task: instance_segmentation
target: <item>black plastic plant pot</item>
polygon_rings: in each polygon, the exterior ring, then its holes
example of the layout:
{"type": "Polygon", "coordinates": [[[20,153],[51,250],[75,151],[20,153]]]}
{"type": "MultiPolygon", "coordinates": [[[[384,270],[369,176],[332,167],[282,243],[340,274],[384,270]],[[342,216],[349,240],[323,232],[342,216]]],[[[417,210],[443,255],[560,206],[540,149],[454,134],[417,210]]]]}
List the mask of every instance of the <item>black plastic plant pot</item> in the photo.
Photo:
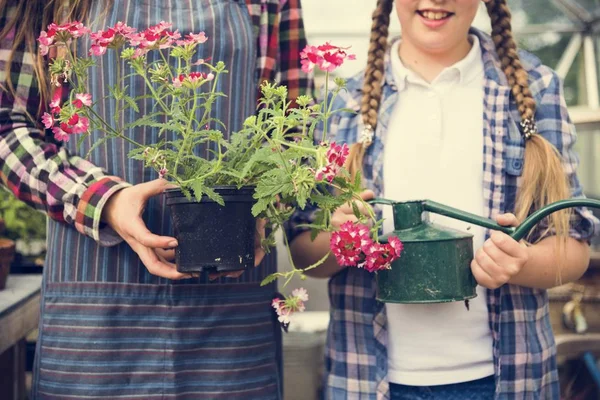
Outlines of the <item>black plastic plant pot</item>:
{"type": "Polygon", "coordinates": [[[178,242],[176,253],[177,270],[181,272],[219,271],[234,271],[254,267],[255,219],[250,211],[255,201],[252,196],[254,191],[254,187],[218,186],[212,189],[223,198],[226,205],[222,206],[205,196],[198,203],[195,198],[187,199],[180,189],[169,189],[165,191],[166,203],[169,207],[174,229],[174,234],[178,242]]]}

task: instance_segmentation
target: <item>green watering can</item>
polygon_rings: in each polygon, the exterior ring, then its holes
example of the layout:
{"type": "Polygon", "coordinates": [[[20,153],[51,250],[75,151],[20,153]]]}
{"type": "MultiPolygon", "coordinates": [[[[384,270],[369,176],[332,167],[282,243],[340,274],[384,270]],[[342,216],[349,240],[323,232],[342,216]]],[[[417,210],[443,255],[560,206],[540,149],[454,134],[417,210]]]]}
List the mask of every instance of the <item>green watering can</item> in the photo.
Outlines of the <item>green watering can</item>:
{"type": "Polygon", "coordinates": [[[495,230],[502,231],[518,241],[524,238],[535,225],[551,213],[567,208],[580,207],[600,208],[600,201],[589,199],[574,199],[559,201],[548,205],[531,214],[522,224],[515,228],[501,226],[491,220],[428,200],[420,201],[399,202],[378,198],[368,202],[372,204],[392,205],[395,230],[380,238],[380,242],[386,243],[389,236],[397,236],[403,243],[404,249],[400,258],[391,264],[391,269],[377,272],[378,301],[390,303],[438,303],[469,300],[476,297],[476,282],[471,272],[470,265],[474,256],[472,240],[473,235],[431,223],[426,212],[434,213],[495,230]]]}

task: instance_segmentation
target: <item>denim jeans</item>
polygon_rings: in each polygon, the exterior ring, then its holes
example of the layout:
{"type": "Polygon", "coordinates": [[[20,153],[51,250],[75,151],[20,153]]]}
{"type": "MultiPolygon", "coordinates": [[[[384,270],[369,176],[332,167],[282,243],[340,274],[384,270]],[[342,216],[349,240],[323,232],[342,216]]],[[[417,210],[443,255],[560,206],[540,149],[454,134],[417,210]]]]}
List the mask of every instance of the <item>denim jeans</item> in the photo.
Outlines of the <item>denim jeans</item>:
{"type": "Polygon", "coordinates": [[[493,375],[482,379],[456,384],[429,386],[409,386],[390,383],[391,400],[493,400],[495,391],[495,380],[493,375]]]}

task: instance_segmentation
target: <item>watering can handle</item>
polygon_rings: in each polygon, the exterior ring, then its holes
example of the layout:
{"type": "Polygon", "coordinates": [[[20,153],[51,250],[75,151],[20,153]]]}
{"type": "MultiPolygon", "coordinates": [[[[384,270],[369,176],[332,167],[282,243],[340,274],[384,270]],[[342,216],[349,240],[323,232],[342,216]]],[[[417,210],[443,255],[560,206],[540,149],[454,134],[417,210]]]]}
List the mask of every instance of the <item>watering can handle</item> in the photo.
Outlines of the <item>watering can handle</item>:
{"type": "MultiPolygon", "coordinates": [[[[517,228],[502,226],[489,219],[432,201],[428,200],[423,201],[423,211],[427,211],[477,225],[494,230],[500,231],[509,235],[514,239],[519,241],[525,237],[537,223],[547,216],[557,211],[568,208],[583,207],[596,208],[600,209],[600,200],[588,199],[580,199],[563,200],[552,203],[536,211],[529,216],[517,228]]],[[[396,202],[384,199],[377,198],[368,202],[374,204],[394,205],[396,202]]]]}
{"type": "Polygon", "coordinates": [[[508,227],[500,225],[490,219],[486,218],[451,207],[429,200],[424,200],[423,205],[424,211],[428,211],[437,214],[456,219],[494,230],[500,231],[512,236],[516,230],[514,227],[508,227]]]}
{"type": "Polygon", "coordinates": [[[501,231],[510,235],[514,240],[519,241],[525,237],[537,223],[547,216],[557,211],[569,208],[582,207],[596,208],[600,209],[600,201],[592,199],[581,199],[570,199],[558,201],[550,204],[536,211],[530,215],[516,228],[500,226],[491,220],[437,203],[428,200],[424,201],[424,210],[447,216],[471,223],[491,229],[501,231]]]}

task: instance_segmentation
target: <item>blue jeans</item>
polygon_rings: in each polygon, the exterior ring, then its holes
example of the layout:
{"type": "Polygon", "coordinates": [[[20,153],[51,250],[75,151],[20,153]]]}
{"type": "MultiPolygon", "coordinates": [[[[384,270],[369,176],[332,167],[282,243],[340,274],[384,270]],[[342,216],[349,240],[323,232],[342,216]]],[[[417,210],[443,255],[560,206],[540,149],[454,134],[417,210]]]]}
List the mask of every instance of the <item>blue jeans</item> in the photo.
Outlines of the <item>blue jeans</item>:
{"type": "Polygon", "coordinates": [[[490,400],[494,398],[495,388],[495,381],[494,376],[491,376],[477,380],[455,384],[431,386],[409,386],[390,383],[391,400],[490,400]]]}

